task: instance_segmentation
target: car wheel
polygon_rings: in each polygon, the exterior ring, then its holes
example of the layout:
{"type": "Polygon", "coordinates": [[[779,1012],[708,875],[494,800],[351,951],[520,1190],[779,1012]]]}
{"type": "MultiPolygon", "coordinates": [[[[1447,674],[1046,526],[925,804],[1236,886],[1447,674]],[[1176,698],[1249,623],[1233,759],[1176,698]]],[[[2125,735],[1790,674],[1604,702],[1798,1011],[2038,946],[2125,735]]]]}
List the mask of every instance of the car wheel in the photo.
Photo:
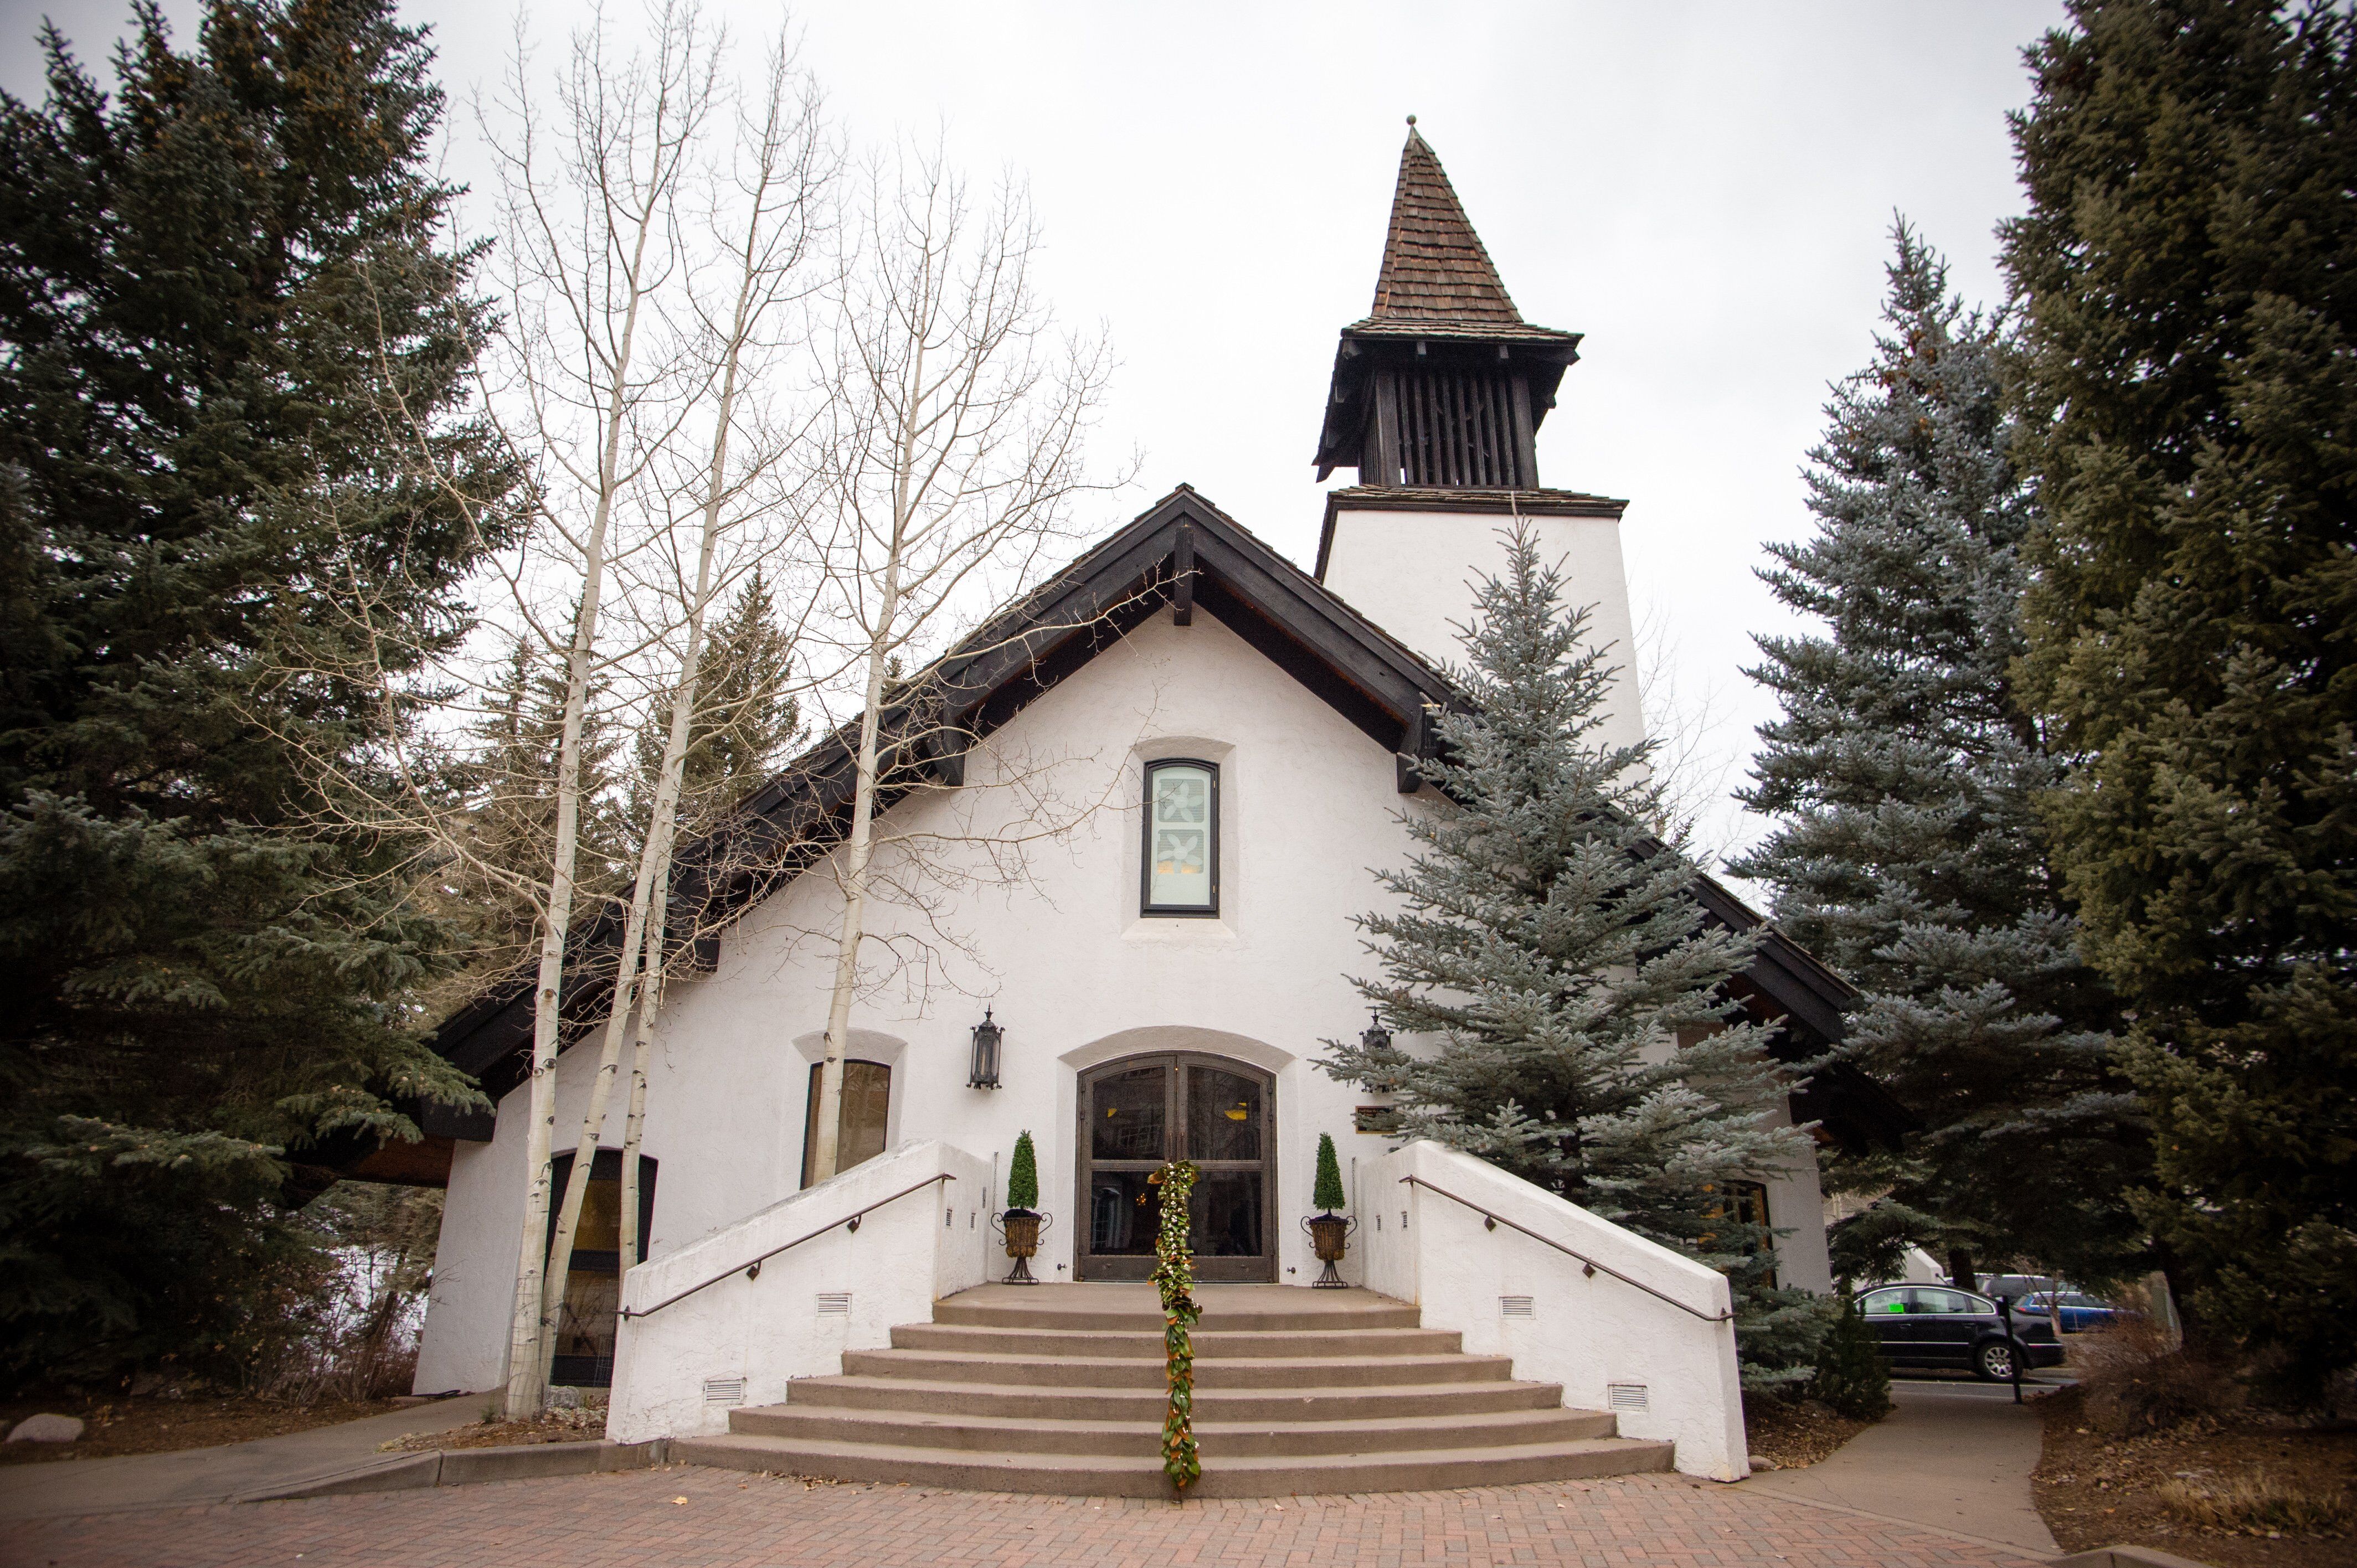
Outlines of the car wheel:
{"type": "Polygon", "coordinates": [[[1993,1340],[1982,1344],[1975,1353],[1974,1367],[1975,1374],[1984,1381],[2009,1381],[2014,1374],[2013,1359],[2015,1352],[2013,1347],[2005,1340],[1993,1340]]]}

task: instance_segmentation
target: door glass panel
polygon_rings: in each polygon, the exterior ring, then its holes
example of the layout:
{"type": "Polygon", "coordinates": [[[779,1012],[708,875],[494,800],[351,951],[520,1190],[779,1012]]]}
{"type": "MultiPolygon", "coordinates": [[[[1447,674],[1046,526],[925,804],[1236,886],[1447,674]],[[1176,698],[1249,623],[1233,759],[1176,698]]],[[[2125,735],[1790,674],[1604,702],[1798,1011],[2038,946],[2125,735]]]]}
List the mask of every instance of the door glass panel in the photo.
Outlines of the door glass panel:
{"type": "Polygon", "coordinates": [[[1262,1157],[1264,1123],[1263,1090],[1258,1080],[1201,1066],[1190,1066],[1187,1074],[1187,1158],[1200,1161],[1259,1161],[1262,1157]]]}
{"type": "Polygon", "coordinates": [[[1148,1183],[1149,1171],[1093,1171],[1090,1184],[1090,1251],[1108,1255],[1152,1255],[1159,1214],[1159,1191],[1148,1183]]]}
{"type": "Polygon", "coordinates": [[[1091,1155],[1093,1160],[1135,1160],[1160,1162],[1168,1158],[1166,1135],[1168,1066],[1156,1064],[1097,1079],[1092,1090],[1091,1155]]]}
{"type": "Polygon", "coordinates": [[[1205,1173],[1199,1180],[1190,1202],[1190,1240],[1198,1255],[1211,1257],[1258,1257],[1264,1254],[1262,1226],[1263,1177],[1260,1172],[1221,1171],[1205,1173]]]}

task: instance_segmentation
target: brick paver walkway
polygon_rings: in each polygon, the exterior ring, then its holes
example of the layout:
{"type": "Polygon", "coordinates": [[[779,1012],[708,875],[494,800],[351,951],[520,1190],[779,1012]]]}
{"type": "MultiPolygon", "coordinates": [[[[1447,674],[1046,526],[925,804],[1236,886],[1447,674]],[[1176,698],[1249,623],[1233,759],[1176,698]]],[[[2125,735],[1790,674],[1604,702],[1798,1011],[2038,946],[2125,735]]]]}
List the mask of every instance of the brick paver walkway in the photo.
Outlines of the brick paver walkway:
{"type": "Polygon", "coordinates": [[[32,1521],[0,1534],[0,1563],[16,1568],[895,1568],[932,1564],[1094,1568],[1727,1568],[1760,1563],[1812,1568],[2020,1568],[2040,1560],[1910,1526],[1661,1476],[1447,1492],[1185,1504],[928,1491],[898,1487],[820,1485],[688,1466],[667,1469],[433,1490],[32,1521]]]}

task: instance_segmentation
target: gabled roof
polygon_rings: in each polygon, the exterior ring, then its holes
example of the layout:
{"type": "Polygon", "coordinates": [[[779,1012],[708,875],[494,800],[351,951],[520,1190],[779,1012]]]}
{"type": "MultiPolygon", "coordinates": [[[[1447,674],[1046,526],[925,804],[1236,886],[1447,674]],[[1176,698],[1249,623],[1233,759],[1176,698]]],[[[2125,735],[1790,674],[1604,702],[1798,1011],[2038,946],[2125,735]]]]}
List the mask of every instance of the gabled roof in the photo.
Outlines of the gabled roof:
{"type": "MultiPolygon", "coordinates": [[[[1167,605],[1183,625],[1198,608],[1210,614],[1392,753],[1404,793],[1416,788],[1415,762],[1433,754],[1427,709],[1463,709],[1466,701],[1446,677],[1186,485],[1182,486],[1028,596],[1011,605],[893,694],[880,720],[879,808],[920,790],[962,783],[963,752],[1167,605]]],[[[840,841],[852,800],[856,721],[828,735],[676,859],[669,928],[709,932],[783,886],[840,841]]],[[[521,972],[446,1021],[433,1042],[437,1052],[477,1077],[494,1101],[520,1080],[532,1026],[532,975],[521,972]]],[[[1742,988],[1826,1044],[1839,1038],[1849,987],[1770,926],[1742,988]]],[[[616,943],[619,922],[608,918],[579,929],[570,945],[563,1015],[584,1026],[599,1014],[611,980],[595,960],[616,943]]],[[[1719,885],[1702,877],[1695,888],[1709,918],[1749,929],[1763,922],[1719,885]]],[[[426,1131],[488,1138],[488,1117],[462,1118],[427,1109],[426,1131]]]]}
{"type": "Polygon", "coordinates": [[[1518,326],[1523,321],[1432,148],[1411,123],[1400,167],[1370,320],[1440,321],[1518,326]]]}

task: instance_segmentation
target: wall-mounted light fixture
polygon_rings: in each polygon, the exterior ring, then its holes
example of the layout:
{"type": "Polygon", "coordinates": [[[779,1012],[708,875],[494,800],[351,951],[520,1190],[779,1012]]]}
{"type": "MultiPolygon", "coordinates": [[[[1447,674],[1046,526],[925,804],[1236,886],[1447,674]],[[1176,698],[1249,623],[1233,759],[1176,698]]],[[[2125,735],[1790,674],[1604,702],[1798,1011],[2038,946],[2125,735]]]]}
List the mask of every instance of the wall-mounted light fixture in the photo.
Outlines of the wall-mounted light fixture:
{"type": "Polygon", "coordinates": [[[1004,1030],[993,1021],[991,1009],[986,1005],[985,1021],[974,1026],[972,1033],[972,1054],[969,1087],[980,1089],[996,1090],[1000,1087],[1000,1050],[1004,1030]]]}

